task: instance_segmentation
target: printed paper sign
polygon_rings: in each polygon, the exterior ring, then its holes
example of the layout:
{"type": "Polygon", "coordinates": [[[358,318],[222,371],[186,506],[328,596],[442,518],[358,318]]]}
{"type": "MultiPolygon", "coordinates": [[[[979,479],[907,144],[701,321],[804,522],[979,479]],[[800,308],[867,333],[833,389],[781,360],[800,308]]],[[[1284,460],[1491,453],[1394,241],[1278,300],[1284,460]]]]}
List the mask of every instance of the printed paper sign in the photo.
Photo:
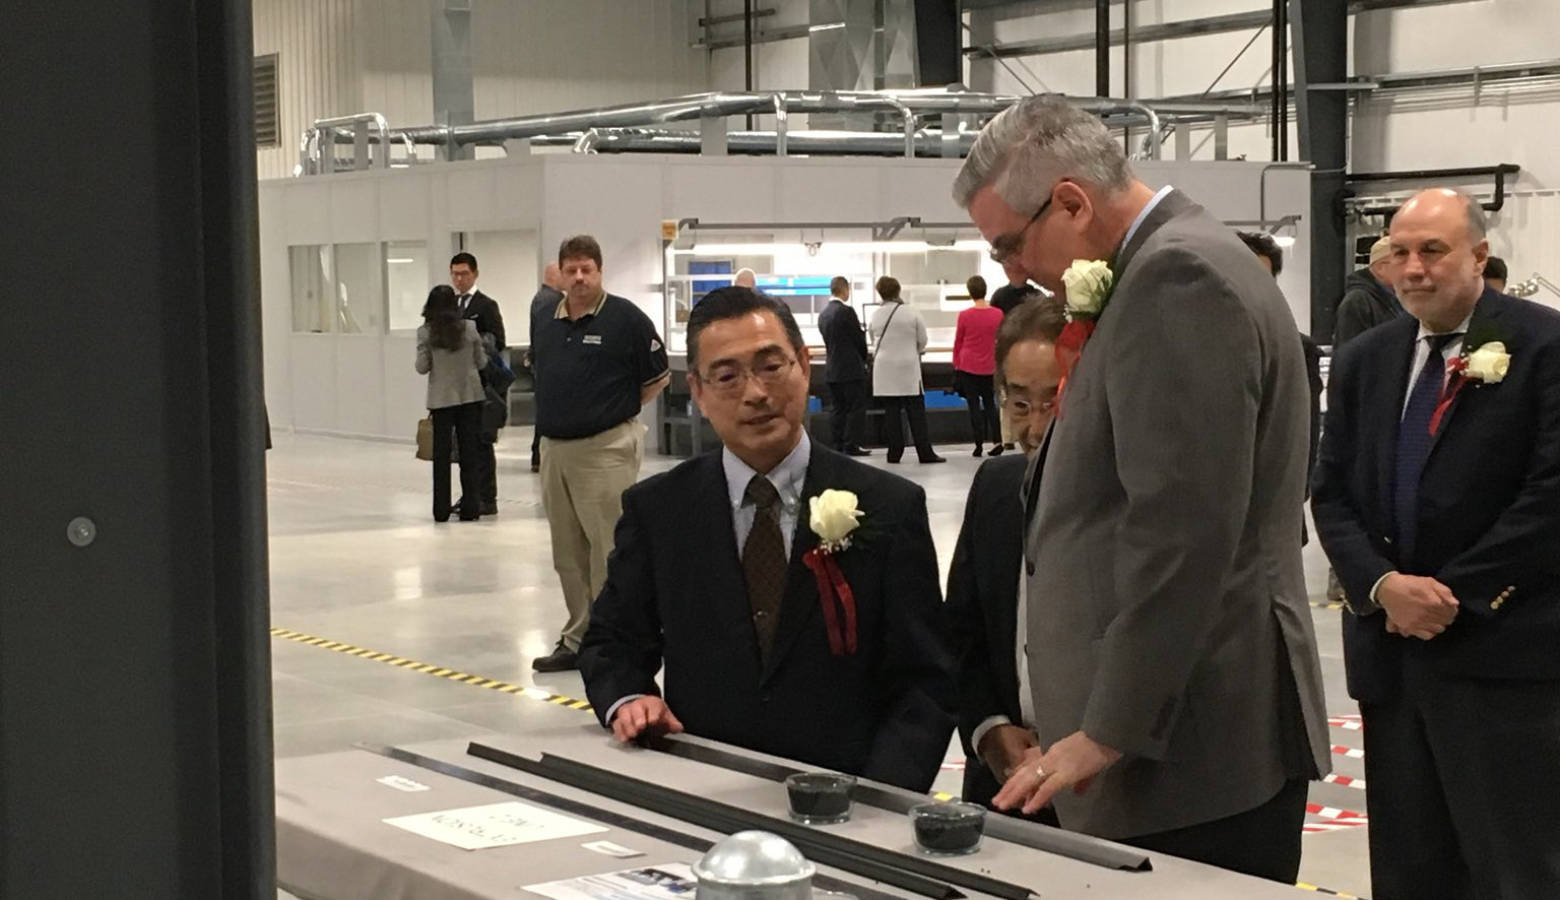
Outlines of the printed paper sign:
{"type": "Polygon", "coordinates": [[[596,834],[608,831],[605,827],[516,801],[383,819],[386,824],[463,849],[473,850],[596,834]]]}
{"type": "Polygon", "coordinates": [[[429,786],[408,778],[397,775],[389,775],[374,780],[381,784],[405,792],[423,792],[431,790],[429,786]]]}
{"type": "Polygon", "coordinates": [[[671,863],[604,874],[525,886],[525,890],[556,900],[692,900],[698,883],[689,866],[681,863],[671,863]]]}

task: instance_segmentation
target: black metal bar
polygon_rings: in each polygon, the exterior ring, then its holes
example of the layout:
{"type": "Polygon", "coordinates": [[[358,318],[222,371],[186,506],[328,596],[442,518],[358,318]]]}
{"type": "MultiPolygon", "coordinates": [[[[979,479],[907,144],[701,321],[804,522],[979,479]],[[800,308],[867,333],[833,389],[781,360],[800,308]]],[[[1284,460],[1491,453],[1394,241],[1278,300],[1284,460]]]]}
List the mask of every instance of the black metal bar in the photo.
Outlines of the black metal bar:
{"type": "MultiPolygon", "coordinates": [[[[743,20],[744,24],[744,57],[745,91],[752,92],[754,87],[753,72],[753,25],[754,13],[752,0],[744,0],[743,20]]],[[[752,130],[754,126],[754,116],[749,112],[745,117],[747,130],[752,130]]]]}
{"type": "MultiPolygon", "coordinates": [[[[1132,61],[1132,14],[1133,0],[1124,0],[1123,5],[1123,25],[1122,29],[1123,65],[1122,96],[1126,99],[1132,99],[1134,88],[1132,61]]],[[[1130,158],[1132,152],[1132,131],[1129,125],[1123,129],[1124,150],[1130,158]]]]}
{"type": "Polygon", "coordinates": [[[1311,251],[1310,258],[1311,302],[1310,334],[1319,344],[1331,343],[1335,308],[1342,296],[1344,275],[1352,268],[1343,212],[1348,189],[1344,179],[1347,164],[1348,96],[1344,91],[1308,90],[1309,85],[1337,83],[1347,79],[1347,0],[1309,0],[1294,4],[1288,11],[1294,23],[1290,31],[1293,40],[1300,156],[1315,165],[1311,175],[1310,223],[1311,251]]]}
{"type": "MultiPolygon", "coordinates": [[[[358,743],[357,748],[472,784],[491,789],[569,814],[695,851],[702,854],[715,845],[712,841],[629,816],[453,764],[401,748],[375,744],[358,743]]],[[[856,895],[871,900],[900,900],[897,897],[862,885],[821,874],[813,876],[813,885],[825,890],[856,895]]]]}
{"type": "MultiPolygon", "coordinates": [[[[1019,819],[994,814],[987,817],[985,830],[987,835],[1009,842],[1103,867],[1132,871],[1152,871],[1152,865],[1148,856],[1142,852],[1083,835],[1056,829],[1019,819]]],[[[651,740],[646,744],[650,749],[778,782],[799,770],[673,735],[651,740]]],[[[926,801],[925,796],[893,791],[859,783],[851,794],[855,802],[898,813],[906,813],[912,805],[926,801]]]]}
{"type": "MultiPolygon", "coordinates": [[[[1132,41],[1139,44],[1172,40],[1192,36],[1253,30],[1272,22],[1271,9],[1265,8],[1251,11],[1145,25],[1135,30],[1132,41]]],[[[967,55],[1006,57],[1041,55],[1090,49],[1097,45],[1094,33],[1081,33],[1034,40],[966,46],[962,51],[967,55]]],[[[1425,6],[1434,3],[1464,2],[1461,0],[1355,0],[1347,6],[1349,13],[1384,9],[1425,6]]],[[[1123,31],[1111,31],[1111,43],[1121,43],[1124,38],[1123,31]]]]}
{"type": "Polygon", "coordinates": [[[1421,169],[1357,173],[1347,173],[1346,180],[1352,183],[1444,179],[1474,177],[1487,175],[1496,176],[1515,174],[1521,171],[1521,167],[1516,164],[1503,163],[1491,166],[1431,169],[1421,169]]]}
{"type": "Polygon", "coordinates": [[[1112,37],[1110,29],[1109,0],[1096,0],[1095,50],[1096,54],[1096,96],[1103,97],[1110,97],[1110,71],[1109,66],[1112,37]]]}
{"type": "Polygon", "coordinates": [[[812,861],[839,868],[930,897],[954,899],[965,896],[949,885],[955,885],[1005,900],[1033,900],[1035,895],[1028,888],[847,838],[671,789],[609,770],[546,754],[537,762],[500,749],[473,742],[468,746],[468,754],[600,794],[625,800],[701,826],[728,832],[756,828],[772,832],[790,841],[812,861]]]}
{"type": "MultiPolygon", "coordinates": [[[[698,26],[707,27],[743,21],[748,18],[747,14],[732,14],[707,17],[701,17],[698,21],[698,26]]],[[[773,8],[752,10],[751,19],[773,16],[778,12],[773,8]]]]}

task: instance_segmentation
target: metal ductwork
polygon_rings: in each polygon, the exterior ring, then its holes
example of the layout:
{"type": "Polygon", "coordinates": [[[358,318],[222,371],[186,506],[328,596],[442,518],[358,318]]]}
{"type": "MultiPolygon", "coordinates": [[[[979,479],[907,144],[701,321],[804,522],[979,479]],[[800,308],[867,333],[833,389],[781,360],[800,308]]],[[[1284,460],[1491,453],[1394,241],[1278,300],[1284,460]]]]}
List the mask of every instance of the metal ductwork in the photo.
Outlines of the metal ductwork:
{"type": "MultiPolygon", "coordinates": [[[[374,134],[362,127],[349,134],[341,127],[364,121],[365,116],[319,121],[303,137],[301,172],[327,172],[325,144],[369,139],[453,148],[477,145],[500,146],[515,140],[565,136],[574,138],[593,129],[648,128],[679,122],[722,119],[749,114],[771,114],[777,116],[776,152],[783,156],[794,149],[788,141],[788,116],[793,113],[892,113],[904,124],[901,135],[884,134],[897,142],[906,156],[918,153],[917,128],[921,119],[937,116],[991,117],[1021,100],[1019,96],[935,89],[893,91],[841,91],[710,92],[645,103],[636,103],[557,113],[499,119],[452,126],[432,125],[385,130],[381,117],[373,120],[374,134]]],[[[1260,111],[1249,104],[1183,102],[1151,105],[1135,101],[1087,97],[1067,99],[1081,108],[1096,113],[1113,125],[1147,126],[1149,135],[1143,155],[1158,158],[1161,114],[1178,118],[1251,117],[1260,111]]]]}
{"type": "MultiPolygon", "coordinates": [[[[772,131],[740,131],[727,134],[728,153],[754,155],[783,155],[782,144],[792,153],[815,156],[840,155],[905,157],[905,138],[896,133],[813,130],[786,133],[772,131]]],[[[703,143],[697,133],[659,129],[628,128],[624,129],[592,129],[578,136],[566,135],[534,138],[533,144],[539,146],[568,146],[578,153],[623,153],[634,152],[698,154],[703,143]]],[[[912,134],[911,145],[914,155],[920,157],[941,157],[945,150],[942,132],[923,130],[912,134]]],[[[954,137],[958,145],[959,155],[967,154],[976,137],[974,132],[965,132],[954,137]]]]}

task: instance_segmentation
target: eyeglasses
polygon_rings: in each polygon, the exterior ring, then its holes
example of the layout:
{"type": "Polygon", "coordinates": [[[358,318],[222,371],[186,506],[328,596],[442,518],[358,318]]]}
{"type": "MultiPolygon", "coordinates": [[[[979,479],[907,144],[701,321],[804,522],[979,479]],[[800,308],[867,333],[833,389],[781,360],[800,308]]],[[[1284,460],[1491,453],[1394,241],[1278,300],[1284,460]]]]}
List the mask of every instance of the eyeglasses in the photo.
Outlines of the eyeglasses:
{"type": "Polygon", "coordinates": [[[1027,417],[1037,410],[1042,413],[1050,415],[1055,409],[1055,398],[1035,404],[1025,399],[1010,396],[1005,399],[1004,404],[1013,415],[1020,417],[1027,417]]]}
{"type": "Polygon", "coordinates": [[[1048,197],[1046,201],[1042,204],[1020,229],[999,235],[990,241],[991,247],[989,254],[990,258],[999,265],[1007,262],[1021,250],[1026,232],[1043,214],[1051,204],[1052,200],[1048,197]]]}
{"type": "Polygon", "coordinates": [[[709,374],[697,376],[702,384],[718,395],[733,396],[740,394],[745,388],[749,378],[755,378],[765,387],[775,387],[782,383],[798,360],[791,358],[770,358],[750,367],[734,364],[725,364],[714,367],[709,374]]]}

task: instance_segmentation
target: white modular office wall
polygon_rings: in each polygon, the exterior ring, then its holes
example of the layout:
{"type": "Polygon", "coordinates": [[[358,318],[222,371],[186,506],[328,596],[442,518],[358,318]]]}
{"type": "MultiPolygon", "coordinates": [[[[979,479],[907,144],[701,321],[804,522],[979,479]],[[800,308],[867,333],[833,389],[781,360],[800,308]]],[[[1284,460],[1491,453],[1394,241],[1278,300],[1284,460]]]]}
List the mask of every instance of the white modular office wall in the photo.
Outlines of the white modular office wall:
{"type": "MultiPolygon", "coordinates": [[[[479,161],[263,182],[260,188],[262,286],[267,394],[273,425],[305,431],[409,441],[424,400],[424,380],[413,371],[414,339],[410,333],[317,334],[293,332],[288,247],[419,240],[428,242],[430,281],[442,281],[454,233],[536,231],[537,272],[565,236],[583,232],[594,234],[603,246],[605,286],[639,304],[665,334],[660,223],[691,216],[710,223],[869,222],[914,215],[928,222],[964,222],[948,191],[960,160],[839,159],[551,154],[506,160],[479,161]]],[[[1256,163],[1161,162],[1140,164],[1139,173],[1150,185],[1176,184],[1227,222],[1245,222],[1308,214],[1309,178],[1306,169],[1256,163]]],[[[1297,236],[1281,283],[1298,322],[1309,318],[1307,226],[1280,230],[1297,236]]],[[[512,330],[528,316],[529,292],[496,296],[512,330]]]]}

